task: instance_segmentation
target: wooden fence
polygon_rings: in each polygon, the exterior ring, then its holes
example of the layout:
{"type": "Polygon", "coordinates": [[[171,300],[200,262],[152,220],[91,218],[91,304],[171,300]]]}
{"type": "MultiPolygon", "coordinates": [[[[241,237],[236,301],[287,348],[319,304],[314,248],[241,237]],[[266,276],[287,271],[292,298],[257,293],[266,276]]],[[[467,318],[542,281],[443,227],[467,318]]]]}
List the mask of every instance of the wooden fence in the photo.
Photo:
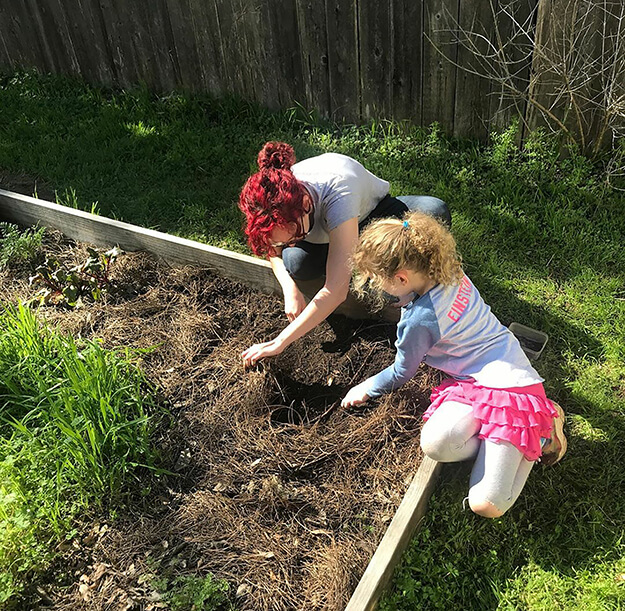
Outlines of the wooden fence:
{"type": "MultiPolygon", "coordinates": [[[[151,89],[162,92],[178,89],[207,92],[218,96],[230,92],[272,108],[286,108],[298,103],[336,120],[360,121],[376,118],[408,119],[425,126],[436,120],[452,135],[484,137],[493,123],[506,124],[513,113],[527,114],[525,106],[510,108],[509,100],[491,81],[456,67],[471,64],[470,51],[455,42],[454,27],[483,29],[486,39],[506,38],[506,32],[493,26],[493,12],[504,0],[1,0],[0,5],[0,68],[34,67],[43,71],[76,74],[91,82],[125,87],[143,82],[151,89]]],[[[505,0],[514,9],[516,18],[535,30],[536,16],[549,21],[560,0],[539,0],[549,8],[536,11],[538,0],[505,0]]],[[[515,76],[522,87],[529,87],[530,73],[528,65],[515,76]]]]}

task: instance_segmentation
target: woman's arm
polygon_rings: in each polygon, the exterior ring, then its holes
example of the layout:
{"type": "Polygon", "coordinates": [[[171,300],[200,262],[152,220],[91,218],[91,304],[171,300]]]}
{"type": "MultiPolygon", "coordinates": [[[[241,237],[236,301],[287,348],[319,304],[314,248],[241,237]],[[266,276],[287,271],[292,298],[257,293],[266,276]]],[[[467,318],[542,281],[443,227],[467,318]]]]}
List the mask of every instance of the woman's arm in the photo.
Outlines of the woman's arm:
{"type": "Polygon", "coordinates": [[[256,344],[247,349],[242,355],[245,366],[253,365],[262,358],[279,354],[289,345],[310,331],[328,317],[347,297],[351,276],[351,271],[349,259],[358,239],[358,218],[353,218],[340,225],[330,233],[329,253],[326,268],[326,280],[324,285],[297,318],[290,323],[274,340],[260,344],[256,344]]]}
{"type": "Polygon", "coordinates": [[[284,311],[289,321],[292,322],[303,311],[306,306],[306,300],[285,267],[281,256],[269,256],[270,263],[275,276],[281,286],[285,303],[284,311]]]}

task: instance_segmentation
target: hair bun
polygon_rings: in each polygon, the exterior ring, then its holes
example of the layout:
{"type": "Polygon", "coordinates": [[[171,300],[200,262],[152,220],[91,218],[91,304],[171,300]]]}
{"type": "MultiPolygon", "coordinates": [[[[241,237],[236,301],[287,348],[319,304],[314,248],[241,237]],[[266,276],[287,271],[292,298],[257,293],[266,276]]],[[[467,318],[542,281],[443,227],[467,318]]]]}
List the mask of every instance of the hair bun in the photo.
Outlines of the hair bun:
{"type": "Polygon", "coordinates": [[[288,169],[295,164],[296,159],[294,150],[292,146],[283,142],[267,142],[258,154],[258,165],[260,170],[269,169],[288,169]]]}

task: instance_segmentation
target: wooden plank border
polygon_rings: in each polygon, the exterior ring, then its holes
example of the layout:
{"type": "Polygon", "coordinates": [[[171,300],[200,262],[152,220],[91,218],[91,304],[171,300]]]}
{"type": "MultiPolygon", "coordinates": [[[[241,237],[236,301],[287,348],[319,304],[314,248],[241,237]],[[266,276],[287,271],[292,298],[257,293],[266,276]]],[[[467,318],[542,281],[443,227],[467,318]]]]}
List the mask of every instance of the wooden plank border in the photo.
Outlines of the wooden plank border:
{"type": "Polygon", "coordinates": [[[268,262],[249,256],[111,219],[20,194],[0,189],[0,219],[24,225],[38,225],[58,230],[74,240],[86,242],[97,246],[108,247],[116,245],[127,251],[147,250],[169,262],[181,264],[191,264],[208,267],[226,276],[267,292],[282,293],[268,262]]]}
{"type": "MultiPolygon", "coordinates": [[[[28,226],[38,225],[60,231],[72,239],[103,247],[117,245],[128,251],[146,250],[172,263],[205,266],[221,274],[263,291],[280,294],[281,290],[268,262],[249,256],[107,218],[24,195],[0,189],[0,219],[28,226]]],[[[426,511],[427,504],[440,470],[440,463],[425,457],[386,532],[363,575],[345,611],[369,611],[376,608],[379,598],[390,579],[395,567],[426,511]]],[[[338,312],[358,318],[370,317],[363,306],[352,299],[344,304],[338,312]]],[[[302,287],[306,295],[314,294],[319,287],[319,283],[312,282],[302,287]]],[[[388,319],[397,318],[397,310],[381,314],[388,319]]]]}
{"type": "Polygon", "coordinates": [[[345,611],[371,611],[377,607],[378,600],[390,581],[395,567],[402,555],[425,514],[428,502],[433,490],[440,471],[441,463],[435,461],[425,455],[421,464],[411,484],[393,518],[382,540],[376,550],[347,606],[345,611]]]}
{"type": "MultiPolygon", "coordinates": [[[[0,189],[0,219],[26,226],[38,225],[61,231],[70,238],[102,247],[118,246],[127,251],[146,250],[173,264],[204,266],[220,274],[267,293],[282,295],[281,288],[274,275],[269,262],[261,259],[123,222],[96,215],[25,195],[0,189]]],[[[395,323],[399,319],[399,309],[387,308],[377,315],[372,313],[350,293],[346,301],[337,308],[336,312],[357,319],[382,318],[395,323]]],[[[305,297],[312,298],[323,285],[323,279],[297,283],[305,297]]]]}

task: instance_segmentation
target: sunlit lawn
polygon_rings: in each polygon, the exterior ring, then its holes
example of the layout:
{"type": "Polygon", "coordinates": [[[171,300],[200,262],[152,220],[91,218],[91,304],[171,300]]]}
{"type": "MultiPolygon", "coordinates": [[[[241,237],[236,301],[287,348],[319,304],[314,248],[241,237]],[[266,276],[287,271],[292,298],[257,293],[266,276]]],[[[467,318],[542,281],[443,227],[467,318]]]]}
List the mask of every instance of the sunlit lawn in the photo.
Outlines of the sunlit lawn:
{"type": "Polygon", "coordinates": [[[232,100],[218,101],[174,95],[158,100],[144,91],[114,94],[60,78],[19,75],[0,79],[0,171],[33,175],[58,193],[59,201],[89,209],[95,201],[101,214],[245,252],[235,200],[244,180],[255,167],[255,155],[265,140],[284,139],[293,143],[300,158],[331,150],[355,156],[370,170],[391,182],[393,194],[433,194],[446,200],[452,209],[455,234],[469,274],[504,324],[517,321],[549,333],[549,343],[536,366],[546,380],[548,394],[563,405],[568,414],[569,451],[563,463],[552,469],[536,468],[518,504],[498,521],[483,520],[462,509],[468,478],[467,467],[446,467],[421,531],[413,541],[382,605],[384,609],[619,609],[625,606],[625,284],[625,199],[622,192],[607,187],[595,166],[572,153],[561,160],[551,139],[536,134],[520,152],[515,148],[513,131],[494,137],[490,146],[444,140],[436,127],[424,131],[388,122],[359,128],[324,126],[300,111],[275,114],[232,100]]]}

